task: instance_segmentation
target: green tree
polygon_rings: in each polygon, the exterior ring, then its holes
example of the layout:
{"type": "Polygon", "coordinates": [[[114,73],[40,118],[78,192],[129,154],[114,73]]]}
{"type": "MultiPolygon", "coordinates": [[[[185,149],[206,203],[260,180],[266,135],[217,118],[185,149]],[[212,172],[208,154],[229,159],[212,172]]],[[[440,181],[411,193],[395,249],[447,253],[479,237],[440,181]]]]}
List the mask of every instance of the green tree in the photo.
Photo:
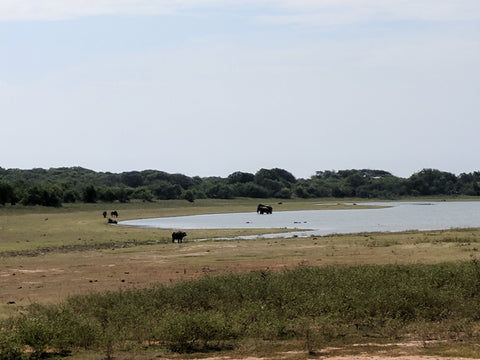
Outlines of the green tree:
{"type": "Polygon", "coordinates": [[[263,187],[259,185],[252,182],[247,182],[249,183],[237,183],[232,185],[234,194],[234,196],[242,197],[261,198],[267,198],[268,196],[268,190],[263,187]]]}
{"type": "Polygon", "coordinates": [[[161,200],[178,199],[179,199],[182,193],[182,188],[180,185],[171,183],[166,181],[157,181],[153,186],[152,185],[153,189],[152,191],[157,198],[161,200]]]}
{"type": "Polygon", "coordinates": [[[411,195],[449,195],[457,193],[457,180],[455,175],[450,173],[434,169],[424,169],[421,171],[414,174],[408,179],[407,184],[409,191],[411,195]]]}
{"type": "Polygon", "coordinates": [[[68,203],[74,203],[78,198],[79,197],[77,193],[73,190],[69,189],[69,190],[64,191],[63,202],[68,203]]]}
{"type": "Polygon", "coordinates": [[[127,186],[135,188],[143,185],[144,182],[143,177],[141,173],[137,171],[133,171],[131,172],[125,172],[120,175],[121,182],[127,186]]]}
{"type": "Polygon", "coordinates": [[[206,194],[208,198],[230,199],[234,197],[233,194],[232,188],[228,185],[223,183],[216,183],[218,184],[213,184],[206,189],[206,194]]]}
{"type": "Polygon", "coordinates": [[[295,187],[294,192],[295,195],[300,198],[308,198],[310,197],[304,185],[303,184],[295,187]]]}
{"type": "Polygon", "coordinates": [[[296,182],[296,180],[294,176],[286,170],[277,168],[271,169],[264,169],[262,168],[255,174],[254,179],[255,183],[262,185],[264,185],[268,180],[277,181],[282,183],[288,187],[296,182]]]}
{"type": "Polygon", "coordinates": [[[91,185],[86,186],[83,191],[83,201],[87,203],[96,203],[97,199],[97,191],[94,185],[90,184],[91,185]]]}
{"type": "Polygon", "coordinates": [[[39,185],[31,187],[26,191],[25,195],[21,201],[23,205],[38,205],[55,207],[59,207],[62,205],[63,197],[63,192],[61,188],[57,185],[39,185]]]}
{"type": "Polygon", "coordinates": [[[173,184],[178,185],[182,188],[186,190],[194,187],[195,183],[193,179],[185,175],[181,174],[173,174],[169,176],[169,181],[173,184]]]}
{"type": "Polygon", "coordinates": [[[129,201],[129,189],[124,186],[119,186],[114,189],[117,200],[122,203],[125,203],[129,201]]]}
{"type": "Polygon", "coordinates": [[[291,198],[292,194],[292,191],[288,188],[284,187],[274,194],[274,197],[278,198],[287,199],[291,198]]]}
{"type": "Polygon", "coordinates": [[[183,198],[188,201],[192,203],[194,202],[195,198],[194,192],[192,190],[188,190],[183,194],[183,198]]]}
{"type": "Polygon", "coordinates": [[[244,183],[253,182],[255,178],[256,177],[252,174],[238,171],[231,174],[227,177],[228,183],[232,184],[239,183],[244,183]]]}
{"type": "Polygon", "coordinates": [[[12,204],[13,205],[15,204],[16,200],[15,192],[13,186],[9,183],[5,181],[0,181],[0,205],[4,205],[8,202],[12,204]]]}
{"type": "Polygon", "coordinates": [[[115,193],[114,188],[106,186],[102,186],[104,187],[99,187],[96,192],[97,195],[96,199],[106,202],[113,202],[118,199],[115,193]]]}
{"type": "Polygon", "coordinates": [[[136,189],[135,189],[131,195],[131,198],[134,199],[139,199],[141,200],[150,202],[153,201],[154,197],[154,196],[151,190],[146,187],[140,187],[136,189]]]}

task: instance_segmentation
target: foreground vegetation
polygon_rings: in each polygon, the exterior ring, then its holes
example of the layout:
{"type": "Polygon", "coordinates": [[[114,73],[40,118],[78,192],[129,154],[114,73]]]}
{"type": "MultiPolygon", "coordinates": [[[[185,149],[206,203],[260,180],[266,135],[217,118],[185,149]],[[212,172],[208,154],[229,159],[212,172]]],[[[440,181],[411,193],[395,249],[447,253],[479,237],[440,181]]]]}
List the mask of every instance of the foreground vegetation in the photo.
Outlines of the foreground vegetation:
{"type": "Polygon", "coordinates": [[[172,286],[162,286],[151,289],[125,291],[71,297],[64,303],[53,306],[33,305],[21,316],[4,321],[1,327],[0,340],[3,358],[21,358],[27,347],[32,349],[34,356],[40,357],[47,351],[59,354],[68,354],[79,349],[92,349],[110,357],[117,351],[133,351],[153,347],[158,354],[218,351],[249,348],[258,351],[262,343],[275,343],[293,341],[312,355],[329,346],[340,346],[374,340],[382,343],[415,340],[424,341],[441,340],[477,342],[480,338],[480,266],[477,260],[464,263],[447,263],[431,265],[372,265],[356,267],[302,267],[281,273],[265,272],[209,277],[172,286]]]}

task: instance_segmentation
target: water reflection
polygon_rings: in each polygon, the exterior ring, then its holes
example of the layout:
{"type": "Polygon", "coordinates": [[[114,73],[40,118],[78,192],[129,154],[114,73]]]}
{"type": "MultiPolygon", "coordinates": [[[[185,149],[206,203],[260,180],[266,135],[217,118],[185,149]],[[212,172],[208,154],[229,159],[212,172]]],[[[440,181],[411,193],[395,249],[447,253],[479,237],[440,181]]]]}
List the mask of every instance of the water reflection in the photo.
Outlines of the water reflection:
{"type": "MultiPolygon", "coordinates": [[[[480,227],[480,202],[474,201],[462,202],[393,202],[367,203],[371,205],[380,205],[389,207],[349,210],[317,210],[295,211],[275,211],[270,215],[260,215],[255,212],[247,213],[215,214],[120,221],[121,225],[151,228],[176,229],[224,229],[228,228],[247,229],[254,229],[258,228],[267,229],[291,229],[287,236],[303,236],[369,232],[393,232],[411,230],[436,230],[456,228],[480,227]]],[[[278,236],[278,234],[262,235],[264,237],[271,237],[278,236]]]]}

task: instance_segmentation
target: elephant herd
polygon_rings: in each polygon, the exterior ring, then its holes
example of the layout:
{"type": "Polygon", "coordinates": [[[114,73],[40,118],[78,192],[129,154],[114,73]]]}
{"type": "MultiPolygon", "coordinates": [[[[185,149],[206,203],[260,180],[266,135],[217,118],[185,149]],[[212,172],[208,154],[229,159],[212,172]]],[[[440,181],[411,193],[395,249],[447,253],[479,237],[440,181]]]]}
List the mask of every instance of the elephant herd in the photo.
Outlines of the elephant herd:
{"type": "MultiPolygon", "coordinates": [[[[176,231],[172,233],[172,243],[174,243],[176,239],[178,243],[182,243],[183,242],[183,238],[187,236],[187,233],[182,231],[176,231]]],[[[110,212],[110,217],[108,217],[107,223],[110,224],[118,224],[117,220],[118,216],[119,216],[118,211],[115,210],[110,212]]],[[[103,214],[103,218],[107,218],[108,214],[109,215],[107,211],[103,211],[102,216],[103,214]]]]}
{"type": "MultiPolygon", "coordinates": [[[[118,215],[118,211],[115,210],[110,212],[110,216],[113,218],[118,218],[119,214],[118,215]]],[[[106,218],[108,214],[108,212],[106,211],[103,212],[103,217],[106,218]]]]}
{"type": "MultiPolygon", "coordinates": [[[[178,243],[182,243],[184,238],[187,236],[187,233],[182,231],[173,231],[171,237],[172,235],[172,242],[173,244],[176,240],[178,243]]],[[[268,205],[260,204],[257,207],[257,213],[262,214],[272,214],[273,211],[272,206],[268,205]]],[[[118,213],[115,209],[114,211],[111,211],[110,216],[112,216],[108,218],[108,223],[111,224],[117,224],[117,221],[112,219],[113,218],[118,218],[118,213]]],[[[108,214],[106,210],[103,213],[103,217],[106,218],[108,214]]]]}
{"type": "MultiPolygon", "coordinates": [[[[110,216],[107,221],[110,224],[117,224],[117,220],[113,220],[117,218],[118,218],[119,215],[117,211],[115,210],[110,212],[110,216]]],[[[104,218],[107,218],[108,213],[106,212],[108,211],[104,211],[102,214],[104,218]]]]}

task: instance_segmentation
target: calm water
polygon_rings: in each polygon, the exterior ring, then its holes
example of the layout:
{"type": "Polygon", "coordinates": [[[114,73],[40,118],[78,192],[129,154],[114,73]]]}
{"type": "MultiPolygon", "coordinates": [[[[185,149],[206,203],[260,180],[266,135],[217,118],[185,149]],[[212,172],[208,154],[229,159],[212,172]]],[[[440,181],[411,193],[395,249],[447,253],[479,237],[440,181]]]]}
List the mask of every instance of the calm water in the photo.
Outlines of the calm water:
{"type": "Polygon", "coordinates": [[[382,232],[394,232],[408,230],[435,230],[455,228],[480,227],[480,202],[403,202],[375,203],[381,205],[387,205],[392,207],[351,210],[320,210],[298,211],[276,211],[280,206],[275,207],[272,215],[260,215],[253,211],[249,213],[218,214],[132,220],[118,222],[122,225],[155,228],[180,229],[184,230],[193,229],[246,228],[283,228],[292,229],[290,236],[326,235],[335,233],[382,232]]]}

